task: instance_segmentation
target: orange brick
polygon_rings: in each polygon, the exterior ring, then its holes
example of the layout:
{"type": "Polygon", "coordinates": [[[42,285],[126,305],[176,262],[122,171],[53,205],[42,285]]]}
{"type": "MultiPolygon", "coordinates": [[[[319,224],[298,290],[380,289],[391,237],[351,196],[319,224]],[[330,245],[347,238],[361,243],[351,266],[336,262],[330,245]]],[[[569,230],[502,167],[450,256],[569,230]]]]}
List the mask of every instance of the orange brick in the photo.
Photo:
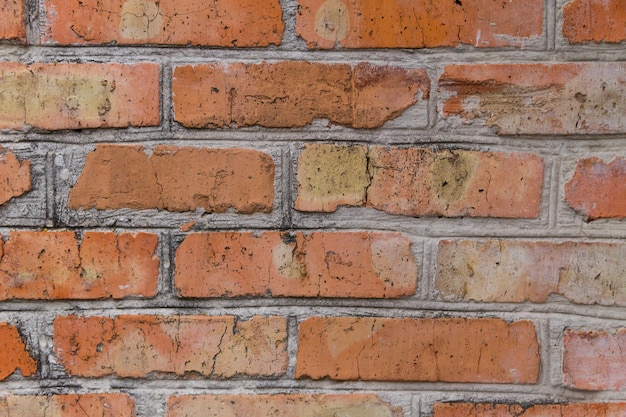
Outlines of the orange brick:
{"type": "Polygon", "coordinates": [[[29,160],[19,161],[12,151],[0,147],[0,206],[13,198],[22,195],[31,190],[31,165],[29,160]]]}
{"type": "Polygon", "coordinates": [[[381,2],[377,0],[298,0],[297,34],[305,40],[310,48],[418,48],[449,47],[465,44],[480,47],[521,46],[542,35],[543,15],[543,2],[539,0],[512,2],[486,0],[437,2],[422,0],[408,2],[397,0],[381,2]]]}
{"type": "Polygon", "coordinates": [[[439,96],[444,102],[440,111],[443,118],[459,117],[463,123],[479,122],[495,128],[498,133],[504,135],[526,134],[530,135],[573,134],[618,134],[626,132],[626,118],[622,117],[626,110],[626,62],[604,63],[513,64],[466,64],[445,66],[445,71],[439,81],[439,96]]]}
{"type": "Polygon", "coordinates": [[[140,126],[156,126],[160,124],[159,83],[159,65],[144,63],[132,65],[116,64],[74,64],[68,63],[27,65],[8,62],[0,63],[0,77],[3,81],[3,93],[0,97],[0,129],[22,129],[29,126],[48,130],[140,126]]]}
{"type": "Polygon", "coordinates": [[[545,417],[589,417],[593,416],[612,417],[623,417],[626,413],[626,403],[582,403],[560,404],[536,404],[538,405],[516,404],[466,403],[436,403],[434,406],[434,412],[433,417],[545,417]]]}
{"type": "Polygon", "coordinates": [[[459,241],[440,241],[437,257],[437,273],[435,281],[435,289],[443,299],[458,301],[504,302],[546,302],[550,295],[560,295],[574,303],[585,304],[626,305],[626,292],[623,288],[623,272],[626,268],[626,245],[618,243],[582,242],[565,242],[561,243],[507,240],[459,240],[459,241]]]}
{"type": "Polygon", "coordinates": [[[572,0],[565,3],[563,7],[563,35],[570,43],[575,44],[594,42],[618,43],[626,40],[626,2],[623,0],[572,0]]]}
{"type": "Polygon", "coordinates": [[[283,374],[287,367],[286,338],[286,320],[281,317],[254,317],[246,321],[238,321],[235,317],[185,316],[154,316],[146,315],[130,316],[126,315],[114,318],[98,317],[87,318],[75,316],[57,317],[54,323],[54,341],[56,354],[68,373],[75,376],[98,377],[111,375],[122,377],[142,378],[152,373],[159,375],[174,374],[180,376],[201,375],[205,377],[228,378],[240,375],[259,376],[275,376],[283,374]]]}
{"type": "Polygon", "coordinates": [[[296,234],[269,232],[260,234],[233,232],[215,232],[189,234],[176,251],[175,287],[182,297],[262,296],[269,293],[273,296],[310,297],[395,298],[414,294],[416,289],[417,266],[410,250],[411,241],[397,233],[351,232],[296,234]]]}
{"type": "MultiPolygon", "coordinates": [[[[4,245],[4,253],[0,261],[0,300],[17,299],[88,299],[111,298],[119,299],[131,296],[150,297],[156,295],[159,264],[159,259],[154,255],[159,238],[155,235],[144,233],[133,234],[127,233],[117,234],[110,232],[86,232],[81,245],[77,241],[75,233],[69,231],[51,232],[11,231],[8,241],[4,245]]],[[[0,255],[2,247],[0,243],[0,255]]]]}
{"type": "Polygon", "coordinates": [[[577,212],[583,215],[589,220],[593,220],[601,218],[626,218],[626,161],[622,158],[617,158],[607,164],[598,158],[593,157],[579,160],[574,175],[565,185],[565,201],[577,212]]]}
{"type": "Polygon", "coordinates": [[[237,47],[254,47],[280,44],[284,29],[281,6],[279,0],[218,0],[207,3],[201,0],[162,0],[158,1],[140,0],[109,0],[104,6],[97,0],[50,0],[45,3],[47,18],[42,39],[44,43],[67,45],[78,44],[101,44],[114,42],[118,44],[136,44],[191,45],[237,47]]]}
{"type": "Polygon", "coordinates": [[[37,370],[37,361],[33,359],[26,349],[25,343],[19,333],[17,328],[6,323],[0,323],[0,381],[5,379],[19,369],[22,375],[26,377],[34,375],[37,370]]]}
{"type": "Polygon", "coordinates": [[[316,395],[302,394],[284,395],[209,395],[177,396],[169,397],[167,417],[195,417],[211,415],[219,416],[240,417],[261,416],[284,417],[328,416],[399,417],[404,415],[399,407],[394,407],[380,400],[376,395],[365,394],[327,395],[316,395]]]}
{"type": "Polygon", "coordinates": [[[333,145],[307,145],[301,152],[298,163],[298,194],[294,208],[303,211],[335,211],[338,205],[347,205],[372,207],[389,213],[413,216],[463,216],[519,218],[536,218],[539,214],[543,176],[543,159],[529,154],[511,154],[457,150],[453,151],[435,151],[419,148],[402,148],[373,146],[369,148],[333,145]]]}
{"type": "Polygon", "coordinates": [[[507,323],[498,319],[414,319],[343,317],[316,317],[305,320],[300,325],[296,371],[296,378],[347,380],[458,382],[504,383],[528,384],[537,382],[540,363],[538,343],[533,323],[526,321],[507,323]]]}
{"type": "Polygon", "coordinates": [[[424,70],[374,66],[364,62],[352,68],[346,64],[326,64],[306,62],[286,61],[287,62],[252,64],[212,64],[178,67],[174,70],[173,93],[175,120],[184,126],[193,128],[216,127],[240,127],[257,125],[268,127],[298,127],[307,125],[316,119],[324,118],[333,123],[356,128],[371,128],[380,126],[389,119],[393,119],[418,101],[418,92],[424,100],[429,94],[430,82],[424,70]]]}
{"type": "Polygon", "coordinates": [[[72,209],[84,209],[95,208],[100,210],[125,208],[138,209],[163,209],[176,212],[191,211],[201,208],[208,212],[225,212],[231,208],[240,213],[268,212],[272,210],[274,195],[274,163],[270,155],[257,151],[242,149],[220,149],[180,148],[169,146],[155,146],[150,156],[139,146],[99,145],[96,150],[88,155],[82,174],[70,192],[68,205],[72,209]]]}
{"type": "Polygon", "coordinates": [[[0,40],[16,40],[21,42],[25,41],[26,36],[24,10],[24,0],[0,0],[0,40]]]}
{"type": "Polygon", "coordinates": [[[12,395],[0,398],[0,415],[7,416],[52,417],[74,417],[83,415],[105,417],[136,417],[134,400],[126,394],[110,393],[102,393],[100,394],[70,394],[54,395],[20,396],[12,395]]]}
{"type": "Polygon", "coordinates": [[[563,337],[563,371],[565,384],[576,389],[591,390],[620,390],[626,388],[626,353],[626,329],[622,328],[612,335],[606,331],[580,331],[566,330],[563,337]]]}

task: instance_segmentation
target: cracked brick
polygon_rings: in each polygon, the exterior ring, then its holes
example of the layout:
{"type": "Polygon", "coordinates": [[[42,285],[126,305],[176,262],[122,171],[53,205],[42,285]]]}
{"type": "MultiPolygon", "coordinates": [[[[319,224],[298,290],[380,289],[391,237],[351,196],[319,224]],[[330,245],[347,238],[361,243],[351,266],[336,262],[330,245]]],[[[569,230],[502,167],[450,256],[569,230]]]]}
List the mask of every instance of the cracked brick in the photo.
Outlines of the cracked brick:
{"type": "Polygon", "coordinates": [[[0,397],[0,416],[55,417],[95,416],[102,417],[136,417],[134,400],[128,395],[117,393],[101,393],[99,394],[68,394],[46,395],[11,395],[0,397]]]}
{"type": "Polygon", "coordinates": [[[37,371],[37,361],[31,357],[30,353],[26,350],[26,346],[16,327],[5,323],[0,323],[0,380],[4,380],[19,369],[22,376],[27,377],[34,375],[37,371]]]}
{"type": "Polygon", "coordinates": [[[0,206],[15,197],[18,197],[30,191],[32,186],[31,181],[31,164],[29,160],[19,161],[12,151],[0,147],[0,206]]]}

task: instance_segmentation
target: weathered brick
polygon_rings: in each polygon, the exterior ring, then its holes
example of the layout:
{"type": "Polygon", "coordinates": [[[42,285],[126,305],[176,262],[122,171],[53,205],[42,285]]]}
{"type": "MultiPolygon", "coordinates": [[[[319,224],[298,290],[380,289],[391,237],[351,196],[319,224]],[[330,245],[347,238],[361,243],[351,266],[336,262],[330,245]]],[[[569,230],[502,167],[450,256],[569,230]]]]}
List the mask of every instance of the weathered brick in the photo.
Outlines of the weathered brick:
{"type": "Polygon", "coordinates": [[[613,334],[606,331],[582,331],[566,330],[563,337],[563,371],[565,384],[576,389],[593,390],[620,390],[626,388],[626,353],[626,329],[621,328],[613,334]]]}
{"type": "Polygon", "coordinates": [[[139,126],[156,126],[160,124],[159,85],[159,68],[156,64],[144,63],[132,65],[116,64],[74,64],[70,63],[25,65],[17,63],[6,62],[0,64],[0,77],[3,83],[3,93],[0,97],[0,129],[22,129],[29,126],[48,130],[139,126]]]}
{"type": "Polygon", "coordinates": [[[0,147],[0,206],[13,198],[22,195],[31,190],[31,164],[29,160],[19,161],[12,151],[0,147]]]}
{"type": "Polygon", "coordinates": [[[476,119],[496,129],[499,134],[507,135],[528,134],[617,134],[626,132],[626,118],[622,117],[626,110],[626,62],[607,63],[510,64],[463,64],[446,66],[445,71],[439,81],[439,95],[444,101],[440,113],[445,119],[457,115],[466,124],[476,119]]]}
{"type": "Polygon", "coordinates": [[[19,333],[17,328],[6,323],[0,323],[0,380],[5,379],[19,369],[22,375],[26,377],[34,375],[37,370],[37,361],[33,359],[26,349],[25,343],[19,333]]]}
{"type": "Polygon", "coordinates": [[[626,268],[626,245],[621,243],[581,242],[565,242],[561,243],[534,241],[502,240],[461,240],[459,241],[440,241],[437,257],[437,271],[434,288],[442,299],[490,302],[545,302],[550,295],[560,295],[572,302],[582,304],[626,305],[626,289],[623,285],[623,272],[626,268]]]}
{"type": "Polygon", "coordinates": [[[410,241],[399,233],[349,232],[320,232],[312,234],[268,232],[259,234],[235,232],[213,232],[189,234],[176,251],[175,287],[182,297],[263,296],[267,294],[274,296],[309,297],[395,298],[414,294],[416,289],[417,266],[410,250],[410,241]]]}
{"type": "Polygon", "coordinates": [[[279,0],[218,0],[207,3],[201,0],[161,0],[156,2],[147,0],[108,0],[104,6],[99,0],[49,0],[44,3],[46,14],[46,19],[42,43],[67,45],[76,44],[101,44],[114,42],[118,44],[138,44],[191,45],[237,47],[255,47],[281,44],[284,27],[279,0]]]}
{"type": "Polygon", "coordinates": [[[86,416],[113,417],[136,417],[134,401],[128,394],[110,393],[102,393],[100,394],[72,394],[25,396],[12,395],[0,398],[0,416],[35,417],[67,417],[86,416]]]}
{"type": "Polygon", "coordinates": [[[412,381],[476,382],[489,383],[517,383],[524,384],[537,382],[540,362],[539,347],[533,323],[526,321],[507,323],[498,319],[414,319],[343,317],[315,317],[306,320],[300,324],[296,371],[296,378],[347,380],[412,381]]]}
{"type": "Polygon", "coordinates": [[[539,214],[543,176],[543,159],[530,154],[512,154],[458,150],[433,151],[421,148],[414,148],[346,146],[316,144],[305,146],[299,157],[297,178],[298,194],[294,208],[303,211],[335,211],[338,205],[365,206],[375,208],[389,213],[413,216],[462,216],[518,218],[536,218],[539,214]]]}
{"type": "Polygon", "coordinates": [[[177,316],[126,315],[113,318],[68,316],[57,317],[54,323],[54,341],[56,354],[68,373],[75,376],[96,377],[111,375],[122,377],[142,378],[151,374],[160,375],[174,374],[180,376],[200,375],[206,377],[227,378],[239,375],[262,376],[275,376],[283,374],[287,367],[286,338],[286,320],[281,317],[254,317],[246,321],[240,321],[231,316],[212,317],[208,316],[177,316]]]}
{"type": "Polygon", "coordinates": [[[578,161],[574,175],[565,185],[565,201],[577,212],[583,215],[589,220],[593,220],[601,218],[626,218],[626,161],[622,158],[617,158],[607,164],[598,158],[592,157],[578,161]]]}
{"type": "Polygon", "coordinates": [[[380,126],[385,122],[396,117],[418,101],[418,92],[424,100],[429,94],[430,82],[425,70],[374,66],[367,63],[360,63],[353,68],[346,64],[326,64],[297,61],[286,61],[275,63],[247,64],[242,63],[183,66],[175,68],[173,78],[173,96],[175,120],[184,126],[193,128],[214,127],[240,127],[257,125],[268,127],[298,127],[307,125],[316,119],[324,118],[333,123],[356,128],[371,128],[380,126]]]}
{"type": "Polygon", "coordinates": [[[623,0],[573,0],[564,4],[563,9],[563,35],[570,43],[575,44],[594,42],[618,43],[626,40],[626,2],[623,0]]]}
{"type": "Polygon", "coordinates": [[[268,212],[272,210],[274,195],[274,163],[270,155],[258,151],[242,149],[223,149],[181,148],[169,146],[155,146],[150,157],[142,146],[101,145],[87,156],[85,166],[79,179],[70,191],[68,206],[72,209],[117,209],[121,208],[166,210],[176,212],[191,211],[201,208],[208,212],[224,212],[232,208],[240,213],[268,212]]]}
{"type": "MultiPolygon", "coordinates": [[[[154,255],[159,238],[155,235],[144,233],[133,234],[129,233],[116,234],[112,232],[86,232],[80,245],[74,232],[66,231],[51,232],[11,231],[8,241],[4,245],[4,253],[0,260],[0,300],[19,299],[89,299],[112,298],[118,299],[132,296],[149,297],[156,295],[159,264],[159,259],[154,255]]],[[[2,245],[0,241],[0,254],[2,254],[2,245]]]]}
{"type": "Polygon", "coordinates": [[[402,409],[390,405],[382,401],[375,395],[367,394],[321,395],[300,394],[286,395],[209,395],[177,396],[169,397],[167,417],[203,417],[208,415],[238,417],[266,416],[279,417],[341,416],[368,417],[403,417],[402,409]]]}
{"type": "Polygon", "coordinates": [[[24,41],[26,36],[24,10],[24,0],[0,0],[0,40],[11,40],[24,41]]]}
{"type": "Polygon", "coordinates": [[[510,404],[476,403],[435,403],[433,417],[545,417],[620,417],[626,415],[626,403],[580,403],[558,404],[538,404],[534,405],[510,404]]]}
{"type": "Polygon", "coordinates": [[[305,39],[309,48],[418,48],[449,47],[465,44],[480,47],[521,46],[542,35],[543,15],[543,2],[539,0],[516,2],[481,0],[469,2],[436,2],[421,0],[409,2],[396,0],[381,2],[376,0],[298,0],[297,34],[305,39]]]}

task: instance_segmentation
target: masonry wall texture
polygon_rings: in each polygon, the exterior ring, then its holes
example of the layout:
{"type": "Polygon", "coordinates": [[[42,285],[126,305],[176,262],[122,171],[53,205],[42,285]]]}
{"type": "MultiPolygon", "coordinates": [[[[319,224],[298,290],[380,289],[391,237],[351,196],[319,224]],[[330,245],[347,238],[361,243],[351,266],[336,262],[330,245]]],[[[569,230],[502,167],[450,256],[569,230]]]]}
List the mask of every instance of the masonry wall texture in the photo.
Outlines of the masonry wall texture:
{"type": "Polygon", "coordinates": [[[626,0],[210,0],[0,0],[0,417],[122,416],[127,417],[623,417],[626,411],[626,0]]]}

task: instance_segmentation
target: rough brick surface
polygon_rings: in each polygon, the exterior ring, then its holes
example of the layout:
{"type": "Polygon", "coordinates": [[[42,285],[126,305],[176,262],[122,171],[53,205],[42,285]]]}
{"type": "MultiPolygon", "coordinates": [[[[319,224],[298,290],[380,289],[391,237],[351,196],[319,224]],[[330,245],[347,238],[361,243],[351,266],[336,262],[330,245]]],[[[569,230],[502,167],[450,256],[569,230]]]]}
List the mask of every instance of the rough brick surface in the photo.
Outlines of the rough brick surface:
{"type": "Polygon", "coordinates": [[[626,2],[623,0],[572,0],[563,5],[563,36],[572,44],[595,42],[617,43],[626,40],[626,2]]]}
{"type": "Polygon", "coordinates": [[[325,145],[307,145],[300,154],[298,165],[298,193],[295,208],[302,211],[335,211],[338,205],[368,206],[393,214],[412,216],[459,216],[525,218],[538,217],[543,179],[543,162],[541,158],[528,154],[509,154],[490,152],[460,151],[432,151],[420,148],[402,148],[325,145]]]}
{"type": "Polygon", "coordinates": [[[285,372],[287,364],[286,341],[286,320],[281,317],[254,317],[246,321],[238,321],[232,316],[215,317],[205,316],[152,316],[146,315],[132,316],[127,315],[114,318],[66,316],[57,318],[54,323],[54,334],[55,352],[69,374],[77,376],[96,377],[111,375],[122,377],[142,378],[150,374],[167,376],[173,374],[180,376],[200,375],[205,377],[228,378],[240,375],[257,376],[277,376],[285,372]]]}
{"type": "Polygon", "coordinates": [[[543,14],[543,2],[539,0],[517,2],[482,0],[467,2],[434,2],[423,0],[409,2],[396,0],[382,2],[375,0],[300,0],[298,4],[297,21],[297,34],[306,40],[309,48],[415,48],[453,46],[467,44],[477,47],[519,46],[542,34],[543,14]]]}
{"type": "MultiPolygon", "coordinates": [[[[17,299],[88,299],[111,298],[119,299],[131,296],[150,297],[156,295],[159,265],[159,260],[155,254],[158,239],[156,235],[144,233],[133,234],[129,233],[116,234],[111,232],[87,232],[79,245],[75,233],[70,231],[52,232],[11,231],[8,241],[4,245],[4,253],[0,260],[0,300],[17,299]]],[[[3,247],[0,243],[0,255],[3,247]]]]}
{"type": "Polygon", "coordinates": [[[274,195],[274,163],[270,155],[258,151],[242,149],[221,149],[181,148],[169,146],[155,146],[150,157],[142,146],[101,145],[88,155],[82,174],[70,192],[68,205],[72,209],[117,209],[121,208],[166,210],[176,212],[191,211],[201,208],[208,212],[224,212],[232,208],[240,213],[268,212],[272,210],[274,195]]]}
{"type": "Polygon", "coordinates": [[[565,384],[576,389],[589,390],[620,390],[626,388],[626,353],[626,329],[620,329],[613,334],[606,331],[578,331],[566,330],[563,337],[563,371],[565,384]]]}
{"type": "Polygon", "coordinates": [[[215,232],[189,234],[176,251],[175,287],[182,297],[261,296],[268,294],[275,296],[310,297],[394,298],[414,294],[416,289],[417,266],[410,250],[410,240],[397,233],[373,233],[361,232],[315,233],[310,234],[269,232],[260,234],[231,232],[215,232]]]}
{"type": "Polygon", "coordinates": [[[155,126],[160,123],[159,94],[159,68],[157,64],[145,63],[132,65],[116,64],[73,64],[69,63],[24,65],[17,63],[5,62],[0,64],[0,75],[3,85],[3,93],[0,97],[0,129],[22,129],[28,126],[51,130],[108,127],[155,126]]]}
{"type": "Polygon", "coordinates": [[[593,416],[602,417],[620,417],[626,414],[626,403],[582,403],[560,404],[540,404],[534,405],[477,403],[436,403],[434,407],[433,417],[545,417],[589,417],[593,416]]]}
{"type": "Polygon", "coordinates": [[[26,30],[24,12],[24,0],[0,0],[0,40],[16,40],[21,41],[25,40],[26,30]]]}
{"type": "Polygon", "coordinates": [[[68,417],[87,416],[110,417],[136,417],[134,400],[126,394],[110,393],[102,394],[74,394],[23,396],[12,395],[0,398],[0,416],[35,417],[68,417]]]}
{"type": "Polygon", "coordinates": [[[37,370],[37,361],[33,359],[26,349],[25,343],[19,333],[17,328],[6,323],[0,323],[0,380],[5,379],[19,369],[22,375],[27,377],[35,374],[37,370]]]}
{"type": "Polygon", "coordinates": [[[296,372],[296,378],[347,380],[479,382],[490,383],[536,383],[539,371],[539,347],[533,323],[526,321],[509,323],[496,319],[403,319],[344,317],[334,318],[314,317],[306,320],[300,324],[296,372]]]}
{"type": "Polygon", "coordinates": [[[304,126],[316,119],[324,118],[333,123],[356,128],[371,128],[380,126],[386,121],[395,117],[422,98],[429,97],[430,82],[425,70],[374,66],[364,62],[353,67],[346,64],[326,64],[297,61],[287,61],[276,63],[246,64],[240,63],[181,66],[174,69],[173,92],[175,120],[186,127],[198,128],[209,127],[240,127],[257,125],[268,127],[293,127],[304,126]]]}
{"type": "Polygon", "coordinates": [[[284,27],[282,20],[282,11],[278,0],[221,0],[210,2],[199,0],[163,0],[155,2],[147,0],[108,0],[104,6],[99,0],[49,0],[44,3],[46,10],[46,19],[43,39],[44,43],[63,44],[100,44],[112,42],[119,44],[148,44],[193,45],[233,47],[255,47],[281,43],[284,27]]]}
{"type": "Polygon", "coordinates": [[[203,417],[208,415],[236,417],[267,416],[282,417],[342,416],[349,417],[403,417],[402,409],[392,406],[380,400],[377,396],[364,394],[335,395],[317,395],[296,394],[292,395],[213,395],[179,396],[169,397],[167,417],[203,417]]]}
{"type": "Polygon", "coordinates": [[[467,64],[446,66],[445,71],[439,81],[439,93],[443,101],[440,112],[444,118],[458,116],[466,123],[477,120],[495,128],[499,134],[507,135],[526,134],[616,134],[626,132],[626,118],[622,117],[626,110],[626,63],[609,63],[510,64],[467,64]]]}
{"type": "Polygon", "coordinates": [[[17,197],[31,190],[31,164],[29,160],[19,161],[12,151],[0,147],[0,206],[14,197],[17,197]]]}
{"type": "Polygon", "coordinates": [[[626,247],[623,243],[575,242],[554,243],[550,242],[503,240],[440,241],[437,257],[437,273],[434,287],[442,299],[490,302],[545,302],[550,295],[560,295],[572,302],[583,304],[626,305],[626,289],[623,285],[623,272],[626,268],[626,247]]]}
{"type": "Polygon", "coordinates": [[[617,158],[607,164],[598,158],[593,157],[578,161],[574,175],[565,185],[565,200],[574,210],[583,215],[589,220],[593,220],[601,218],[626,218],[626,160],[622,158],[617,158]]]}

